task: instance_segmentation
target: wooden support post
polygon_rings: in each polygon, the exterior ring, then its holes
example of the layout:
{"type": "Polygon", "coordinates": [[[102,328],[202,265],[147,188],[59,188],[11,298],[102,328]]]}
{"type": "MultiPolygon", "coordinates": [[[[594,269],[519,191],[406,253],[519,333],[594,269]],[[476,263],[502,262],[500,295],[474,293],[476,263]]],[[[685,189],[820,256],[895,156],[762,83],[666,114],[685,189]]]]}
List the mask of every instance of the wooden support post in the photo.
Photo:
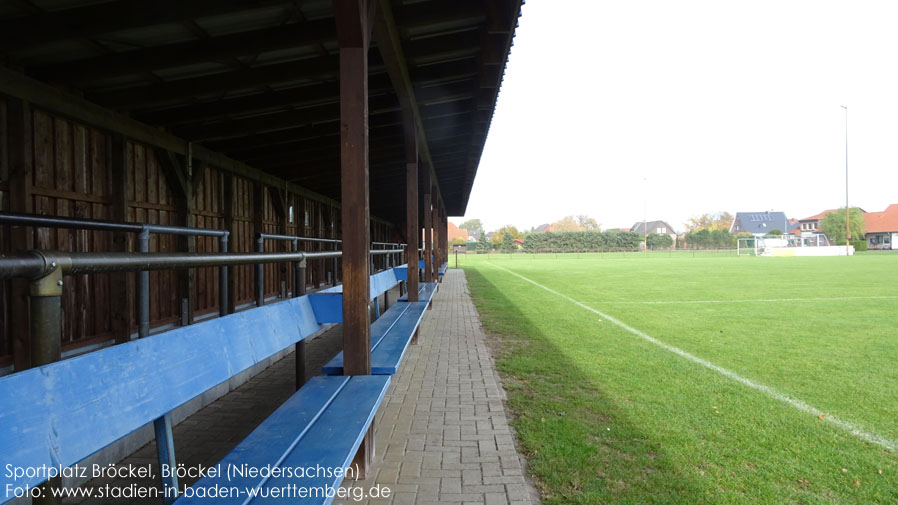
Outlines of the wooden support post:
{"type": "MultiPolygon", "coordinates": [[[[128,189],[131,185],[131,173],[127,163],[127,141],[123,135],[113,134],[109,137],[108,150],[110,190],[113,200],[110,219],[114,221],[125,222],[129,221],[128,202],[128,189]]],[[[111,323],[114,339],[117,344],[130,341],[132,327],[131,323],[136,291],[135,274],[131,273],[116,273],[111,275],[110,283],[111,293],[111,323]]],[[[130,243],[132,235],[124,232],[113,232],[112,237],[112,250],[116,252],[127,252],[131,250],[130,243]]]]}
{"type": "MultiPolygon", "coordinates": [[[[344,371],[345,375],[367,375],[371,373],[370,354],[370,323],[368,317],[369,281],[369,255],[370,239],[368,141],[368,48],[376,1],[368,0],[333,0],[339,46],[342,217],[343,243],[343,337],[344,371]]],[[[352,465],[358,469],[357,478],[364,479],[368,474],[368,467],[374,455],[373,423],[362,443],[352,465]]]]}
{"type": "MultiPolygon", "coordinates": [[[[417,132],[413,117],[409,111],[404,113],[405,121],[406,182],[406,211],[407,239],[406,252],[408,276],[407,284],[408,302],[418,302],[418,272],[417,264],[420,229],[418,223],[419,202],[418,191],[418,163],[417,132]]],[[[413,343],[417,343],[417,339],[413,339],[413,343]]]]}
{"type": "MultiPolygon", "coordinates": [[[[253,185],[253,237],[258,237],[260,234],[265,233],[264,226],[264,193],[265,189],[263,184],[256,181],[253,185]]],[[[254,280],[256,291],[256,302],[258,306],[264,305],[265,287],[265,264],[257,264],[254,270],[254,280]]],[[[264,245],[264,240],[257,244],[257,252],[265,252],[264,245]]]]}
{"type": "MultiPolygon", "coordinates": [[[[158,148],[155,151],[163,175],[172,191],[176,212],[176,226],[195,227],[195,219],[193,213],[193,175],[190,171],[189,160],[158,148]]],[[[196,302],[195,291],[196,274],[195,269],[178,270],[178,299],[187,299],[186,314],[182,314],[182,320],[186,320],[187,324],[193,324],[195,306],[196,302]]],[[[196,236],[178,236],[178,251],[196,252],[196,236]]]]}
{"type": "Polygon", "coordinates": [[[429,183],[429,171],[424,173],[428,175],[425,179],[427,181],[424,198],[424,282],[433,282],[433,273],[432,260],[433,250],[432,231],[433,225],[432,220],[433,216],[432,207],[432,189],[429,183]]]}
{"type": "Polygon", "coordinates": [[[443,259],[440,264],[449,262],[450,245],[448,241],[448,218],[445,207],[441,207],[441,224],[440,228],[441,246],[441,250],[443,254],[443,259]]]}
{"type": "MultiPolygon", "coordinates": [[[[277,188],[269,187],[269,192],[278,220],[278,228],[277,233],[283,235],[288,235],[288,231],[289,213],[287,200],[284,194],[277,188]]],[[[279,283],[284,291],[287,290],[286,286],[290,286],[291,292],[295,293],[295,287],[292,282],[292,269],[290,263],[281,263],[277,265],[279,283]]],[[[285,252],[290,251],[291,243],[286,241],[277,241],[276,249],[285,252]]],[[[286,292],[283,297],[287,297],[286,292]]]]}
{"type": "MultiPolygon", "coordinates": [[[[238,233],[234,213],[235,179],[233,175],[229,173],[223,173],[222,177],[223,193],[224,227],[230,232],[231,250],[236,250],[238,233]]],[[[227,310],[228,313],[233,313],[235,309],[237,293],[236,278],[236,266],[227,266],[228,280],[227,291],[228,295],[227,310]]]]}
{"type": "MultiPolygon", "coordinates": [[[[432,281],[435,282],[439,279],[438,274],[438,270],[441,263],[441,255],[439,247],[439,242],[438,238],[439,234],[439,224],[440,220],[439,213],[439,202],[434,199],[432,207],[431,229],[432,251],[433,258],[431,266],[432,270],[431,275],[432,281]]],[[[431,191],[433,195],[438,195],[436,184],[431,191]]]]}
{"type": "MultiPolygon", "coordinates": [[[[7,118],[10,179],[9,203],[11,212],[33,213],[32,185],[33,169],[33,143],[32,116],[30,104],[22,100],[10,98],[7,103],[7,118]]],[[[29,313],[28,298],[29,294],[28,281],[24,279],[12,279],[11,286],[10,315],[12,319],[8,327],[13,344],[14,367],[16,371],[24,370],[30,367],[31,361],[28,318],[24,315],[29,313]]],[[[31,228],[26,226],[10,226],[12,251],[27,251],[34,248],[34,238],[31,228]]]]}

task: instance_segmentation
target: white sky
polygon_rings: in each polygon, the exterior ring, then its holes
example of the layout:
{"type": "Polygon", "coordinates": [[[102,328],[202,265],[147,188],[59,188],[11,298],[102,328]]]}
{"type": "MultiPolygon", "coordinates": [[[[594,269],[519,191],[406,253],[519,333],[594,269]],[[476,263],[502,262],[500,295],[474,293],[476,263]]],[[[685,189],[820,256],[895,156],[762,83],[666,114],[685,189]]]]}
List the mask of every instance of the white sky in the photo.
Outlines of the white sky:
{"type": "Polygon", "coordinates": [[[687,218],[704,212],[781,210],[797,219],[845,204],[844,104],[849,107],[849,204],[878,212],[898,198],[898,1],[767,1],[531,0],[526,3],[465,218],[481,218],[488,232],[508,223],[526,229],[573,214],[589,214],[606,227],[628,227],[644,218],[666,220],[680,232],[687,218]]]}

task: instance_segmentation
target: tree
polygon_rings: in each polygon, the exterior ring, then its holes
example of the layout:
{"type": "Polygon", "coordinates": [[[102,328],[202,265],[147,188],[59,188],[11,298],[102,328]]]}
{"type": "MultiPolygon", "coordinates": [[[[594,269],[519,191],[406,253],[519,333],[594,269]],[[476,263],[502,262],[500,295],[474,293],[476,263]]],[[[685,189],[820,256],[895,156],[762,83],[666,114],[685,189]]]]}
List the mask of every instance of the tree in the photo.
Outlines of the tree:
{"type": "Polygon", "coordinates": [[[669,248],[673,246],[673,240],[671,236],[667,234],[652,233],[648,235],[646,239],[648,247],[654,249],[662,249],[669,248]]]}
{"type": "Polygon", "coordinates": [[[769,231],[766,235],[771,237],[784,235],[783,231],[779,229],[774,229],[769,231]]]}
{"type": "Polygon", "coordinates": [[[457,228],[467,230],[469,233],[474,232],[478,232],[481,236],[484,232],[483,225],[481,220],[477,218],[469,219],[460,224],[457,228]]]}
{"type": "Polygon", "coordinates": [[[491,247],[490,241],[486,238],[486,233],[481,232],[480,237],[477,243],[477,252],[488,252],[491,247]]]}
{"type": "Polygon", "coordinates": [[[579,224],[574,218],[573,216],[567,216],[552,224],[552,231],[555,232],[583,231],[584,227],[579,224]]]}
{"type": "Polygon", "coordinates": [[[466,242],[463,238],[459,237],[454,237],[456,238],[453,238],[451,243],[454,245],[456,245],[465,244],[466,242]]]}
{"type": "Polygon", "coordinates": [[[719,229],[728,231],[734,218],[729,212],[722,212],[720,213],[707,213],[690,218],[685,225],[688,231],[695,232],[705,229],[711,231],[719,229]]]}
{"type": "Polygon", "coordinates": [[[600,230],[600,226],[598,222],[593,218],[589,217],[585,215],[578,215],[577,218],[577,222],[580,227],[585,230],[600,230]]]}
{"type": "MultiPolygon", "coordinates": [[[[838,245],[845,244],[846,238],[845,232],[846,218],[845,208],[844,207],[827,214],[823,219],[820,226],[823,232],[833,244],[838,245]]],[[[850,209],[849,218],[849,227],[852,240],[863,240],[865,236],[865,225],[863,213],[859,208],[855,207],[850,209]]]]}
{"type": "Polygon", "coordinates": [[[501,247],[503,251],[510,252],[515,249],[514,238],[510,232],[506,230],[503,232],[501,240],[501,247]]]}
{"type": "Polygon", "coordinates": [[[512,239],[519,238],[523,238],[523,236],[519,230],[515,227],[511,225],[506,225],[495,232],[492,237],[491,241],[494,246],[499,247],[501,246],[504,234],[506,231],[512,235],[512,239]]]}

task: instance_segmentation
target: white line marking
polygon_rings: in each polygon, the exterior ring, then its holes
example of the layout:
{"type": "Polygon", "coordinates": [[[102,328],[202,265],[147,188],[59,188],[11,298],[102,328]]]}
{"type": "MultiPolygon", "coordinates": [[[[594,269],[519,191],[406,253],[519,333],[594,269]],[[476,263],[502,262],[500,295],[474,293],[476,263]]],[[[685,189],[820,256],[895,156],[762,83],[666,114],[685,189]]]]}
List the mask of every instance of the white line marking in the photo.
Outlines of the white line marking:
{"type": "Polygon", "coordinates": [[[824,416],[823,420],[863,440],[877,445],[893,452],[898,452],[898,442],[894,441],[870,431],[867,431],[848,421],[844,421],[802,401],[791,397],[765,385],[753,381],[736,373],[648,335],[607,314],[586,305],[570,297],[536,282],[517,273],[500,266],[490,263],[490,265],[522,279],[544,290],[563,298],[580,307],[598,315],[629,332],[670,352],[716,372],[757,391],[761,392],[769,397],[790,405],[798,410],[817,417],[824,416]]]}
{"type": "Polygon", "coordinates": [[[655,305],[678,304],[695,304],[738,303],[761,303],[784,302],[800,302],[833,301],[865,300],[888,299],[898,299],[898,296],[885,296],[867,296],[845,297],[823,297],[801,298],[786,298],[752,299],[720,300],[694,300],[676,301],[672,300],[666,301],[591,301],[585,303],[604,304],[629,305],[655,305]]]}

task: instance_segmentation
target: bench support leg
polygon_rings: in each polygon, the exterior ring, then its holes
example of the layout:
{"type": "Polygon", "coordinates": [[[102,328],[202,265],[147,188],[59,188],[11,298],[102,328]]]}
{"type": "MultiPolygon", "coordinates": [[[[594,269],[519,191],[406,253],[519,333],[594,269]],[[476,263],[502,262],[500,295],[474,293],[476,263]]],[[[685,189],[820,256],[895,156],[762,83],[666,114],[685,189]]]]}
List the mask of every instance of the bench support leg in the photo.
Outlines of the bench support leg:
{"type": "Polygon", "coordinates": [[[419,329],[416,329],[413,335],[411,342],[412,345],[417,345],[418,343],[419,333],[419,329]]]}
{"type": "Polygon", "coordinates": [[[368,466],[375,456],[375,449],[374,422],[372,421],[359,449],[355,456],[351,465],[354,472],[354,480],[365,480],[368,476],[368,466]]]}
{"type": "Polygon", "coordinates": [[[159,418],[154,421],[154,426],[158,457],[160,469],[160,477],[164,492],[163,497],[163,504],[169,505],[175,501],[178,496],[178,482],[177,475],[173,472],[177,467],[175,456],[170,413],[166,413],[163,417],[159,418]],[[169,470],[168,475],[164,475],[163,467],[169,470]]]}
{"type": "Polygon", "coordinates": [[[305,343],[305,339],[295,344],[295,382],[297,391],[305,384],[306,370],[305,343]]]}

